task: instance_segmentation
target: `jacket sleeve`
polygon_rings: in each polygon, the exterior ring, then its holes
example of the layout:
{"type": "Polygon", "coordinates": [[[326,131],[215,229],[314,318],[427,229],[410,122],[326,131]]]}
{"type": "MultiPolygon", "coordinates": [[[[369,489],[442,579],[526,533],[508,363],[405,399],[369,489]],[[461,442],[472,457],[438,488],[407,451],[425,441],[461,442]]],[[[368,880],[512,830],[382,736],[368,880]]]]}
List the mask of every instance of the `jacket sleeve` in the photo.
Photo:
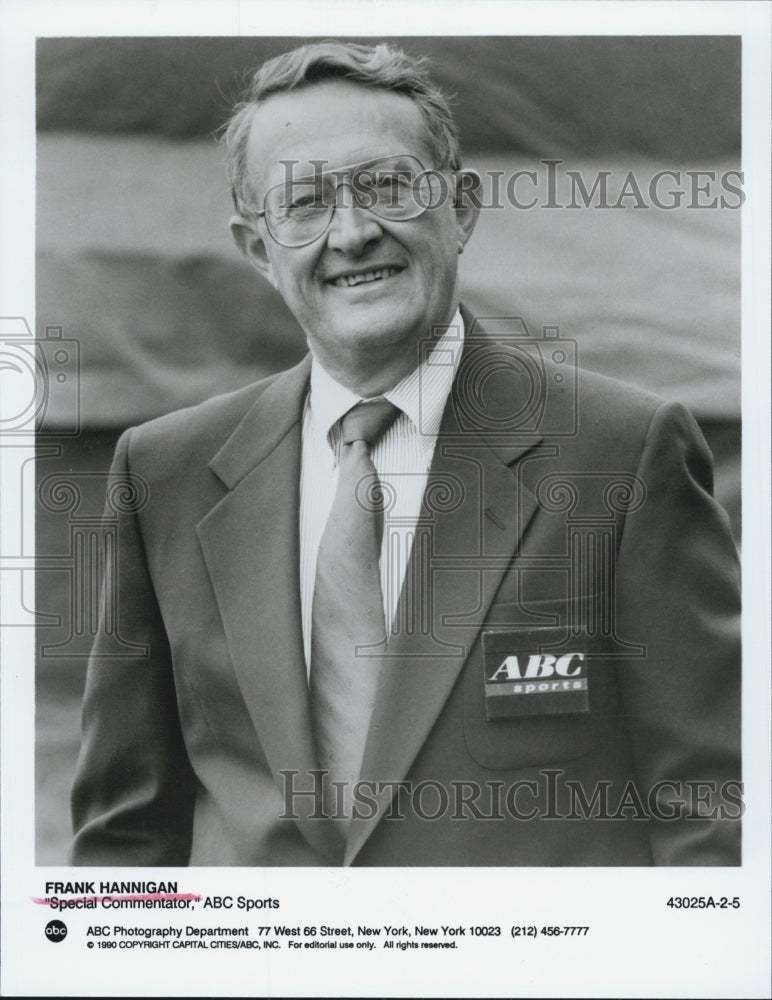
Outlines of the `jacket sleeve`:
{"type": "Polygon", "coordinates": [[[645,658],[621,662],[618,671],[622,704],[632,739],[639,793],[648,799],[652,860],[659,865],[738,865],[740,861],[740,689],[741,667],[739,576],[737,555],[726,514],[712,497],[712,465],[710,453],[693,418],[680,405],[664,404],[653,414],[637,471],[645,489],[645,503],[627,516],[618,553],[616,598],[618,633],[623,639],[645,645],[645,658]]]}
{"type": "MultiPolygon", "coordinates": [[[[103,580],[100,629],[88,665],[82,717],[82,743],[72,795],[72,811],[75,836],[70,857],[74,865],[159,866],[185,866],[189,860],[196,781],[187,757],[180,726],[169,646],[149,574],[139,524],[139,510],[132,509],[118,515],[116,580],[103,580]],[[120,646],[132,655],[116,655],[114,633],[120,635],[120,646]]],[[[109,480],[114,488],[123,481],[128,495],[136,481],[129,471],[130,430],[118,442],[109,480]]]]}

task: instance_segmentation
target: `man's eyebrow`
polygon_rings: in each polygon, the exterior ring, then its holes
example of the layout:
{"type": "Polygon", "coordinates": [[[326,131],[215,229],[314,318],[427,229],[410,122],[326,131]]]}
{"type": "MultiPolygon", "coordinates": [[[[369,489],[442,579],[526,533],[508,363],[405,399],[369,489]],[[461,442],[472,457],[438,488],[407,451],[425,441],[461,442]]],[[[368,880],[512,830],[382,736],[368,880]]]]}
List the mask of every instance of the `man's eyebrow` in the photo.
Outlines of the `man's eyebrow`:
{"type": "Polygon", "coordinates": [[[370,158],[349,164],[330,167],[325,167],[301,174],[296,176],[291,166],[286,179],[273,187],[278,187],[289,182],[295,183],[300,182],[306,183],[324,177],[380,165],[385,168],[396,169],[403,169],[413,161],[419,165],[421,169],[425,169],[419,158],[413,154],[401,153],[370,158]]]}

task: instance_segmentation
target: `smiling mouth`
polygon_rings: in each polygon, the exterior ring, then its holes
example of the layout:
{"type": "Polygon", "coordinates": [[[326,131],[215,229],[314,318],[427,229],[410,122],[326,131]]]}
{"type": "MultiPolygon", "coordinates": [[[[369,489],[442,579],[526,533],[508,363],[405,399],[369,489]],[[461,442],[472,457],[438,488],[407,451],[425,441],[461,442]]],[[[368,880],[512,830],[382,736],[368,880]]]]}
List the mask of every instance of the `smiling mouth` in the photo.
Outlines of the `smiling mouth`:
{"type": "Polygon", "coordinates": [[[337,277],[328,283],[335,287],[351,287],[359,285],[373,283],[393,276],[400,273],[404,268],[399,267],[385,267],[354,274],[345,274],[337,277]]]}

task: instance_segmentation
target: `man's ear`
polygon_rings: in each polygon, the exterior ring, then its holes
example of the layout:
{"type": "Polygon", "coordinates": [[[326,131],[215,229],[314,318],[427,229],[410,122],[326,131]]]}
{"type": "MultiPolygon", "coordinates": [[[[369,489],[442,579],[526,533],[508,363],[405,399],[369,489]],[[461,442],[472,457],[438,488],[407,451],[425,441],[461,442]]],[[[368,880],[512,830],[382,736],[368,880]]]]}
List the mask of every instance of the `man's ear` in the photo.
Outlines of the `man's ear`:
{"type": "Polygon", "coordinates": [[[237,214],[232,217],[229,224],[234,241],[244,255],[272,286],[276,287],[272,264],[269,257],[264,239],[256,230],[255,225],[242,216],[237,214]]]}
{"type": "Polygon", "coordinates": [[[472,234],[477,222],[481,205],[482,189],[482,181],[478,172],[470,169],[464,169],[455,172],[453,176],[454,182],[454,206],[458,243],[458,252],[461,253],[472,234]]]}

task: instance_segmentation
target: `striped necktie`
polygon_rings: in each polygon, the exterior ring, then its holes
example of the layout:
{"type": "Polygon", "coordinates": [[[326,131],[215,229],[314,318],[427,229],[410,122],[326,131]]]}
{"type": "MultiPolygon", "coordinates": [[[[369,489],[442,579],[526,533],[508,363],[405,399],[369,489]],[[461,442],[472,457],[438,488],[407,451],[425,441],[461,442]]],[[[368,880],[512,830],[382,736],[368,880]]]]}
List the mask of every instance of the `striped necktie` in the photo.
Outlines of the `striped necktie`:
{"type": "Polygon", "coordinates": [[[382,490],[370,453],[372,447],[399,415],[400,409],[385,399],[357,404],[342,417],[337,491],[318,551],[312,618],[310,689],[311,707],[319,768],[328,773],[325,782],[325,814],[350,819],[352,789],[359,776],[378,679],[379,659],[386,637],[379,563],[383,527],[382,490]],[[342,794],[332,795],[332,781],[345,782],[342,794]]]}

